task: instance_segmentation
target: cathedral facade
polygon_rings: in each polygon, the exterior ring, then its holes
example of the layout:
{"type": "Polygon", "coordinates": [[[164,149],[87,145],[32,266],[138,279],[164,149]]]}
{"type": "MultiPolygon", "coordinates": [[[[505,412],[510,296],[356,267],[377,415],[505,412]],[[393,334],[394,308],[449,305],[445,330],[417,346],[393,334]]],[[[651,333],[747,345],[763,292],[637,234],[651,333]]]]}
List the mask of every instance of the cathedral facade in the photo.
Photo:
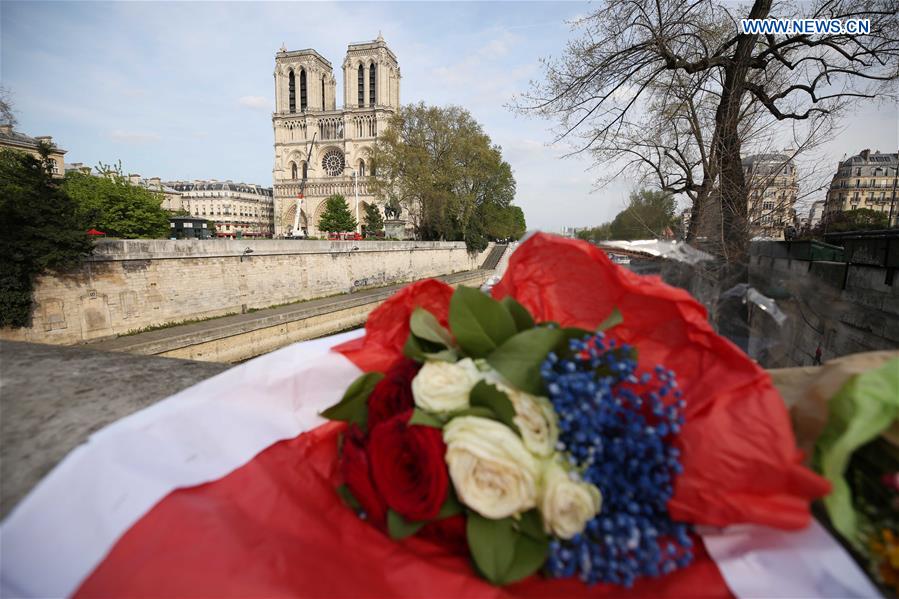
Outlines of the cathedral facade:
{"type": "Polygon", "coordinates": [[[349,44],[343,64],[342,108],[338,108],[337,84],[331,63],[313,49],[290,51],[283,47],[275,56],[275,111],[273,118],[275,158],[273,172],[275,236],[325,235],[318,227],[327,196],[342,194],[358,223],[364,221],[365,205],[376,200],[368,187],[372,176],[370,153],[376,139],[386,128],[390,118],[400,106],[400,71],[396,57],[380,35],[375,41],[349,44]]]}

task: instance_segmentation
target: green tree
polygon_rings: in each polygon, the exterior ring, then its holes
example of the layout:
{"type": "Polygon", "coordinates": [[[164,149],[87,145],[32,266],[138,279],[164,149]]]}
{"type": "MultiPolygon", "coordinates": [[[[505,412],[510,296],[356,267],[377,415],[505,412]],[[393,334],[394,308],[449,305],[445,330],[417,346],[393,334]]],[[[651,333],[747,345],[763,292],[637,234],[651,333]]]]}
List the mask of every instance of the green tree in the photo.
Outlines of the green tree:
{"type": "Polygon", "coordinates": [[[493,223],[494,218],[504,219],[502,211],[510,205],[515,195],[515,181],[509,164],[502,159],[501,148],[493,144],[482,128],[467,111],[458,107],[430,107],[421,103],[402,107],[391,119],[388,128],[377,143],[372,156],[378,175],[374,183],[374,191],[383,202],[395,197],[407,210],[418,237],[425,240],[464,240],[471,250],[483,249],[491,237],[498,237],[496,229],[503,229],[503,223],[493,223]]]}
{"type": "Polygon", "coordinates": [[[608,240],[613,238],[612,236],[611,223],[603,223],[603,224],[590,228],[582,230],[577,232],[577,238],[593,242],[608,240]]]}
{"type": "Polygon", "coordinates": [[[60,270],[76,266],[83,257],[91,253],[92,243],[87,234],[88,224],[77,210],[77,206],[44,166],[47,156],[39,159],[17,151],[2,149],[0,153],[0,326],[27,327],[31,321],[34,278],[47,270],[60,270]]]}
{"type": "Polygon", "coordinates": [[[521,238],[527,231],[527,227],[524,213],[521,207],[515,206],[509,206],[507,210],[511,216],[512,225],[509,237],[516,240],[521,238]]]}
{"type": "Polygon", "coordinates": [[[832,215],[829,220],[826,228],[827,232],[839,232],[863,230],[882,229],[888,228],[889,224],[888,219],[888,215],[885,213],[866,208],[857,209],[841,212],[832,215]]]}
{"type": "Polygon", "coordinates": [[[82,215],[89,222],[90,226],[104,232],[107,236],[126,239],[141,238],[167,238],[170,232],[169,221],[169,213],[161,207],[162,195],[142,187],[131,184],[127,177],[123,176],[120,165],[112,167],[101,163],[98,167],[99,177],[79,172],[70,172],[66,174],[63,186],[77,204],[82,215]]]}
{"type": "Polygon", "coordinates": [[[384,220],[382,216],[380,207],[374,203],[365,204],[365,232],[366,236],[378,234],[384,232],[384,220]]]}
{"type": "Polygon", "coordinates": [[[611,238],[618,240],[650,239],[663,237],[667,229],[675,225],[675,216],[676,202],[672,195],[666,192],[647,190],[643,189],[630,195],[628,207],[617,215],[610,225],[611,238]]]}
{"type": "Polygon", "coordinates": [[[327,198],[325,210],[320,218],[319,225],[319,230],[329,232],[347,232],[355,230],[357,223],[350,211],[343,195],[336,194],[327,198]]]}

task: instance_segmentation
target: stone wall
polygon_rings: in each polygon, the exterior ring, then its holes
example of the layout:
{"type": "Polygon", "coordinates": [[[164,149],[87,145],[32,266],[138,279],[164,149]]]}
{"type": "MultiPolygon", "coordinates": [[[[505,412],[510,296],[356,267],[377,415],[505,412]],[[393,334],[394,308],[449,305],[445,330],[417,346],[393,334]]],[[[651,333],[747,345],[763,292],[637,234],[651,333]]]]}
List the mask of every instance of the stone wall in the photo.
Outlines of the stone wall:
{"type": "Polygon", "coordinates": [[[804,366],[812,365],[817,347],[821,345],[823,361],[848,354],[899,347],[899,277],[893,278],[885,267],[822,261],[814,262],[755,254],[751,260],[750,277],[752,286],[775,300],[787,317],[781,325],[754,305],[750,314],[750,354],[765,367],[804,366]]]}
{"type": "Polygon", "coordinates": [[[41,277],[36,282],[33,326],[21,329],[0,329],[0,338],[66,345],[110,337],[166,324],[209,318],[462,271],[477,269],[493,245],[480,254],[469,254],[462,242],[315,241],[301,240],[104,240],[98,242],[93,255],[77,271],[41,277]]]}
{"type": "MultiPolygon", "coordinates": [[[[812,365],[817,347],[822,347],[822,361],[854,353],[899,348],[899,278],[894,267],[872,264],[837,262],[818,258],[820,247],[813,256],[800,242],[755,242],[752,246],[748,275],[750,287],[773,300],[786,317],[780,322],[751,301],[746,307],[748,322],[738,321],[725,334],[765,368],[776,368],[812,365]],[[796,258],[797,255],[815,259],[796,258]]],[[[630,269],[636,273],[660,275],[667,284],[686,289],[707,308],[712,326],[717,326],[718,313],[733,285],[722,285],[715,266],[708,263],[697,266],[661,259],[631,261],[630,269]]],[[[739,302],[743,299],[738,293],[727,302],[739,302]]]]}

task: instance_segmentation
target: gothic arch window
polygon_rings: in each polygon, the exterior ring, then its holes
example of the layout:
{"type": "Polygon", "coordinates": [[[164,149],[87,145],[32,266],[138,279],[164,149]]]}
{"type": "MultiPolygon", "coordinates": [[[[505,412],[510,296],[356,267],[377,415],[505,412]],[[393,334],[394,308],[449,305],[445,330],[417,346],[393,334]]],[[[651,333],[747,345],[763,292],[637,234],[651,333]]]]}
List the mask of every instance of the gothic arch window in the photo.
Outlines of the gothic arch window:
{"type": "Polygon", "coordinates": [[[325,91],[325,75],[322,75],[321,84],[322,110],[326,110],[325,91]]]}
{"type": "Polygon", "coordinates": [[[297,178],[298,171],[297,166],[295,162],[291,162],[291,179],[296,180],[297,178]]]}
{"type": "Polygon", "coordinates": [[[302,173],[302,178],[307,180],[308,176],[308,167],[306,161],[302,161],[301,165],[302,173]]]}
{"type": "Polygon", "coordinates": [[[295,77],[294,72],[291,68],[288,72],[289,103],[289,112],[292,113],[296,112],[296,102],[295,77]]]}
{"type": "Polygon", "coordinates": [[[300,74],[300,107],[301,111],[307,111],[307,78],[305,69],[301,69],[300,74]]]}
{"type": "Polygon", "coordinates": [[[376,74],[377,68],[374,62],[370,64],[369,71],[369,106],[375,106],[376,98],[376,74]]]}
{"type": "Polygon", "coordinates": [[[365,163],[364,159],[360,159],[359,162],[358,174],[363,177],[366,175],[365,168],[365,163]]]}
{"type": "Polygon", "coordinates": [[[358,67],[358,77],[357,81],[358,95],[358,107],[364,107],[364,69],[362,64],[360,63],[358,67]]]}

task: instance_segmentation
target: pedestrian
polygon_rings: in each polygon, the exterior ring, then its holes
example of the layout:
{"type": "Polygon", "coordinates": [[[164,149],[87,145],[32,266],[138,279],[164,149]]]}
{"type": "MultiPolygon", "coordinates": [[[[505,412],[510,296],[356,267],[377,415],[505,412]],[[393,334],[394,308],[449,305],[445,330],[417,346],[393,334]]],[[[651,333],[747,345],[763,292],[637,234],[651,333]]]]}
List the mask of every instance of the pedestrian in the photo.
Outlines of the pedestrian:
{"type": "Polygon", "coordinates": [[[820,344],[819,343],[816,349],[814,358],[813,365],[821,365],[822,351],[820,344]]]}

